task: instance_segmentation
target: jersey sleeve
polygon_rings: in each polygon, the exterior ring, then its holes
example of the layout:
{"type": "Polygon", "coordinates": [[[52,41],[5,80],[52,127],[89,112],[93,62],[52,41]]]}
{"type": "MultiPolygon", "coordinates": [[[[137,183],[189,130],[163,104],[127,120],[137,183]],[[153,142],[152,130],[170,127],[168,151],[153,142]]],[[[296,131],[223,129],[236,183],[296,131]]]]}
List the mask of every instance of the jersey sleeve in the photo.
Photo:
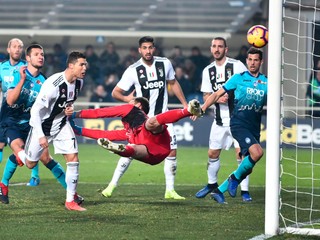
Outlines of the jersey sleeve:
{"type": "Polygon", "coordinates": [[[93,139],[106,138],[112,141],[123,141],[127,140],[126,130],[125,129],[117,130],[112,130],[108,131],[104,130],[94,129],[83,128],[82,131],[82,136],[88,137],[93,139]]]}
{"type": "Polygon", "coordinates": [[[209,93],[213,92],[212,87],[210,80],[208,69],[207,66],[202,72],[202,79],[201,88],[201,92],[205,93],[209,93]]]}
{"type": "Polygon", "coordinates": [[[172,64],[168,58],[165,62],[165,69],[167,69],[166,74],[166,80],[174,80],[175,78],[175,72],[173,67],[172,64]]]}
{"type": "Polygon", "coordinates": [[[238,60],[236,64],[235,65],[234,74],[241,73],[247,71],[247,68],[246,67],[242,62],[238,60]]]}
{"type": "Polygon", "coordinates": [[[130,67],[126,69],[122,76],[120,80],[117,84],[118,87],[125,91],[128,91],[134,84],[134,77],[136,73],[134,72],[135,68],[130,67]]]}
{"type": "Polygon", "coordinates": [[[125,117],[133,109],[134,105],[130,104],[125,104],[119,106],[109,107],[94,109],[87,109],[81,110],[80,118],[88,119],[103,118],[121,117],[125,117]]]}

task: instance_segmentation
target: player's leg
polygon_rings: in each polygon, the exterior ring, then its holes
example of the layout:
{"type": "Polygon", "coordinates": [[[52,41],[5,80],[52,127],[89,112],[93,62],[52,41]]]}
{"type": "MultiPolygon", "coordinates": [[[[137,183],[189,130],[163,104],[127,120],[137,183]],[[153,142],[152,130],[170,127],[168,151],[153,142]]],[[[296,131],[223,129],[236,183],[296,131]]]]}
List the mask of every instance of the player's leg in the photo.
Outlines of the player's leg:
{"type": "Polygon", "coordinates": [[[55,154],[62,154],[66,161],[66,171],[65,175],[66,189],[66,198],[65,207],[67,210],[80,211],[85,211],[86,209],[79,206],[75,200],[75,196],[77,195],[77,186],[79,175],[79,167],[78,150],[78,146],[76,138],[72,129],[68,122],[60,131],[57,135],[52,137],[54,146],[55,154]]]}
{"type": "MultiPolygon", "coordinates": [[[[249,175],[245,177],[240,184],[241,190],[241,196],[243,201],[246,202],[251,202],[252,200],[252,199],[249,192],[249,175]]],[[[239,167],[242,161],[240,150],[240,147],[237,141],[235,139],[234,142],[236,158],[238,164],[238,168],[239,167]]]]}
{"type": "Polygon", "coordinates": [[[214,120],[211,126],[209,141],[208,159],[207,168],[208,184],[196,193],[196,198],[204,198],[208,194],[218,187],[218,174],[220,167],[220,157],[221,149],[230,149],[229,136],[229,128],[227,127],[218,126],[214,120]]]}
{"type": "Polygon", "coordinates": [[[110,182],[107,187],[102,191],[102,195],[106,197],[111,197],[114,190],[117,186],[120,179],[130,166],[132,159],[127,157],[121,157],[119,160],[115,170],[114,171],[113,176],[110,182]]]}
{"type": "Polygon", "coordinates": [[[165,158],[164,163],[164,170],[166,186],[165,195],[165,199],[166,199],[184,200],[186,198],[181,196],[175,191],[174,187],[175,179],[177,168],[177,142],[173,124],[167,124],[168,128],[167,129],[170,135],[170,148],[171,150],[169,155],[165,158]]]}
{"type": "Polygon", "coordinates": [[[0,164],[2,162],[3,158],[3,150],[5,146],[5,143],[4,142],[0,142],[0,164]]]}
{"type": "Polygon", "coordinates": [[[32,186],[34,187],[39,185],[40,184],[39,169],[39,164],[37,164],[33,169],[32,167],[31,173],[31,177],[28,183],[27,182],[27,186],[32,186]]]}
{"type": "Polygon", "coordinates": [[[13,154],[11,155],[10,155],[6,163],[6,166],[5,166],[2,178],[0,185],[0,201],[5,204],[8,204],[9,202],[8,192],[9,190],[8,188],[10,179],[11,179],[15,172],[18,165],[16,161],[16,158],[14,154],[13,154]]]}

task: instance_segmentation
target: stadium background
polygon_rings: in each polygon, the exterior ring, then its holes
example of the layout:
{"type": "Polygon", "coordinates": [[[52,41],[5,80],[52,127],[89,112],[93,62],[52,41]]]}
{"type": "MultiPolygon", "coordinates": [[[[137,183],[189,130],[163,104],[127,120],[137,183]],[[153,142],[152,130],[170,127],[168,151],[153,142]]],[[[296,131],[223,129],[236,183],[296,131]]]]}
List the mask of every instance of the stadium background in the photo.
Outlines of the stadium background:
{"type": "MultiPolygon", "coordinates": [[[[55,44],[61,44],[65,51],[76,50],[84,50],[85,46],[89,44],[93,45],[98,56],[103,50],[108,42],[115,42],[118,54],[122,57],[126,55],[132,46],[137,47],[137,41],[141,36],[150,35],[155,37],[157,46],[163,50],[164,56],[168,57],[175,45],[179,45],[187,57],[190,53],[190,49],[194,46],[199,47],[203,55],[211,56],[209,49],[211,38],[218,36],[226,37],[228,44],[230,57],[235,57],[243,45],[248,45],[246,41],[246,32],[252,25],[259,24],[268,26],[268,1],[256,0],[227,1],[223,0],[201,0],[197,1],[191,0],[137,0],[133,1],[127,0],[110,1],[98,0],[87,1],[83,0],[0,0],[2,12],[0,19],[0,52],[6,53],[7,42],[14,37],[20,37],[26,46],[33,42],[37,42],[44,46],[46,54],[51,53],[55,44]]],[[[299,82],[306,83],[312,70],[312,57],[308,58],[304,55],[300,56],[293,52],[285,52],[284,57],[286,62],[293,63],[299,57],[299,64],[308,66],[307,70],[299,68],[295,70],[285,69],[284,73],[286,78],[299,75],[299,82]]],[[[284,107],[290,107],[299,104],[302,113],[306,104],[304,100],[297,102],[292,98],[284,98],[284,107]]],[[[308,39],[299,41],[301,53],[311,49],[312,42],[308,39]]],[[[87,107],[89,98],[86,94],[81,96],[77,104],[78,107],[87,107]]],[[[287,7],[291,13],[295,14],[297,0],[293,0],[287,7]]],[[[265,63],[262,70],[266,75],[267,72],[268,52],[265,46],[265,63]]],[[[296,22],[288,20],[286,24],[288,30],[296,28],[296,22]]],[[[309,26],[301,24],[299,28],[299,32],[310,32],[309,26]]],[[[206,146],[206,141],[207,137],[202,137],[200,142],[196,141],[195,145],[206,146]]],[[[297,45],[293,37],[287,36],[287,44],[297,45]]],[[[211,121],[201,120],[209,124],[199,130],[209,129],[211,121]]],[[[294,84],[283,86],[287,89],[296,88],[294,84]]],[[[299,98],[303,98],[305,91],[299,91],[299,98]]],[[[317,126],[313,126],[316,132],[310,135],[316,136],[317,126]]],[[[306,88],[306,84],[300,84],[302,89],[306,88]]],[[[303,9],[307,16],[309,9],[303,9]]],[[[311,4],[313,4],[313,0],[305,0],[311,4]]],[[[315,47],[313,51],[317,51],[320,47],[315,47]]],[[[207,132],[200,136],[208,136],[207,132]]],[[[315,136],[315,144],[319,144],[315,136]]]]}

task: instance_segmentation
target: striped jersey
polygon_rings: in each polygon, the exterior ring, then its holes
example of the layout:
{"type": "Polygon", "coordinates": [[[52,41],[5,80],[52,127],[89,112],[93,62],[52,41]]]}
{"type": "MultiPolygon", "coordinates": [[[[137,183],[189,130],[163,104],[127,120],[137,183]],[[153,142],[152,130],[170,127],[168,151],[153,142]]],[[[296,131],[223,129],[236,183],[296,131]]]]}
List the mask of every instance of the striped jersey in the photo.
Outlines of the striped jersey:
{"type": "Polygon", "coordinates": [[[78,79],[72,83],[70,83],[66,80],[64,72],[59,72],[49,77],[45,82],[31,110],[30,124],[33,128],[39,138],[45,136],[52,136],[58,133],[62,127],[66,124],[67,118],[64,112],[65,108],[69,106],[72,106],[74,101],[76,100],[83,85],[83,79],[78,79]]]}
{"type": "MultiPolygon", "coordinates": [[[[206,93],[212,93],[217,91],[230,79],[232,75],[246,71],[247,69],[241,61],[226,57],[226,60],[222,66],[216,65],[216,61],[214,61],[205,68],[202,73],[202,79],[201,92],[206,93]]],[[[215,120],[218,126],[230,126],[230,117],[233,109],[234,101],[234,96],[233,92],[228,92],[229,98],[227,104],[223,104],[215,103],[215,120]]]]}
{"type": "Polygon", "coordinates": [[[117,85],[120,88],[125,91],[128,91],[133,85],[135,88],[137,97],[145,97],[149,100],[150,108],[148,116],[151,117],[160,113],[164,112],[168,110],[168,101],[167,86],[166,81],[170,81],[175,79],[175,72],[171,63],[167,58],[155,56],[153,62],[151,66],[146,65],[143,61],[142,58],[132,65],[127,68],[117,85]]]}

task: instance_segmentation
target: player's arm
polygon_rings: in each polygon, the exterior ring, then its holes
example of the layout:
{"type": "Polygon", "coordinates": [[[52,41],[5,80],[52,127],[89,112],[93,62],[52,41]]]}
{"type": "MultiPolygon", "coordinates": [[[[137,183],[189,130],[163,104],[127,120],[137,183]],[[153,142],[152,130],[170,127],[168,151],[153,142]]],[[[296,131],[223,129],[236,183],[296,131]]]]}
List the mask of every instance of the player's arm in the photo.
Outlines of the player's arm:
{"type": "Polygon", "coordinates": [[[93,139],[106,138],[107,138],[112,141],[118,140],[116,141],[123,141],[127,139],[126,132],[126,130],[125,129],[117,130],[111,130],[109,131],[97,129],[93,129],[85,128],[75,125],[75,124],[72,118],[69,121],[71,126],[76,134],[82,136],[88,137],[93,139]]]}
{"type": "Polygon", "coordinates": [[[134,97],[135,90],[132,91],[129,95],[125,95],[125,90],[124,90],[117,86],[115,86],[112,92],[112,97],[117,100],[119,101],[126,102],[130,102],[134,97]]]}
{"type": "Polygon", "coordinates": [[[175,78],[174,80],[170,80],[166,82],[170,85],[170,87],[175,95],[179,100],[185,109],[188,105],[183,92],[179,83],[175,78]]]}
{"type": "Polygon", "coordinates": [[[208,96],[205,102],[202,106],[203,107],[201,107],[204,112],[205,112],[207,108],[208,108],[219,100],[220,97],[226,93],[225,89],[223,87],[221,88],[217,91],[208,96]]]}
{"type": "Polygon", "coordinates": [[[107,107],[95,109],[86,109],[78,111],[73,113],[72,118],[80,118],[89,119],[104,118],[121,117],[125,117],[131,111],[134,106],[135,105],[129,104],[125,104],[123,105],[111,107],[107,107]]]}
{"type": "MultiPolygon", "coordinates": [[[[11,88],[11,87],[8,89],[7,94],[6,100],[8,105],[10,106],[14,104],[18,99],[20,95],[22,88],[25,82],[26,77],[26,73],[25,71],[27,67],[26,66],[22,66],[21,68],[20,66],[20,72],[19,70],[20,75],[19,82],[16,84],[15,85],[16,80],[14,82],[14,87],[11,88]]],[[[17,78],[17,74],[15,77],[15,79],[17,78]]]]}

